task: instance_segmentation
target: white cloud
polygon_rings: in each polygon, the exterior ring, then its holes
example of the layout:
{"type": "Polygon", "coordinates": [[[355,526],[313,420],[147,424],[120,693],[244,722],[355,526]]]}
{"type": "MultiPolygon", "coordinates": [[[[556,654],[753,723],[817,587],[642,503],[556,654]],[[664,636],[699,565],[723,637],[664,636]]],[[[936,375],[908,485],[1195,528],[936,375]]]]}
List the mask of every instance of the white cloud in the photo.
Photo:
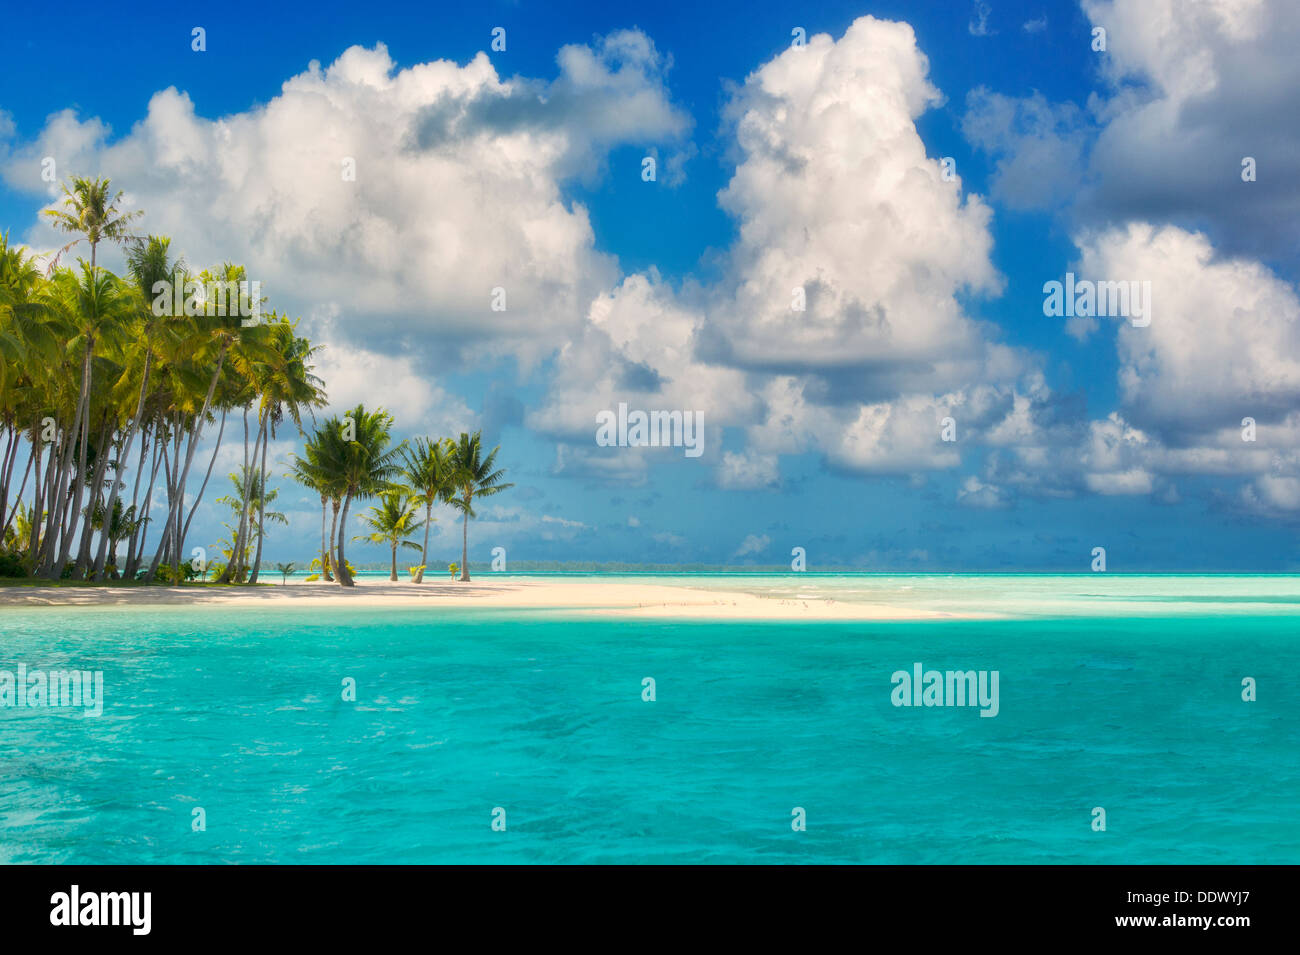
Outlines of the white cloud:
{"type": "Polygon", "coordinates": [[[1064,196],[1074,202],[1073,217],[1099,228],[1133,219],[1170,222],[1189,228],[1209,228],[1217,246],[1228,253],[1296,261],[1300,237],[1300,195],[1292,186],[1300,177],[1300,113],[1295,109],[1294,92],[1300,85],[1300,7],[1289,0],[1083,0],[1083,10],[1093,24],[1106,30],[1106,52],[1094,54],[1097,70],[1107,88],[1104,95],[1091,94],[1084,110],[1072,104],[1045,104],[1039,94],[1012,100],[979,90],[968,105],[967,137],[997,158],[993,195],[1011,206],[1057,205],[1064,196]],[[1018,119],[997,138],[979,135],[991,115],[1018,119]],[[1256,181],[1243,182],[1243,159],[1255,160],[1256,181]]]}
{"type": "Polygon", "coordinates": [[[812,36],[804,49],[788,49],[750,75],[726,109],[737,138],[740,162],[718,200],[739,222],[739,240],[730,253],[731,275],[706,328],[705,354],[732,364],[761,370],[815,371],[878,400],[907,388],[934,387],[976,374],[984,357],[982,335],[957,304],[958,291],[993,292],[1002,283],[990,260],[989,208],[976,196],[963,198],[959,180],[945,182],[939,160],[928,157],[914,120],[943,98],[927,79],[928,64],[909,25],[862,17],[837,41],[824,34],[812,36]],[[796,288],[805,290],[806,311],[793,309],[796,288]]]}
{"type": "MultiPolygon", "coordinates": [[[[1217,257],[1205,236],[1171,226],[1132,225],[1081,239],[1080,274],[1099,279],[1150,281],[1152,302],[1150,324],[1142,328],[1120,319],[1118,334],[1119,380],[1126,416],[1170,445],[1188,445],[1228,429],[1235,432],[1245,415],[1273,425],[1300,406],[1300,300],[1295,289],[1256,261],[1217,257]]],[[[1238,433],[1233,435],[1229,446],[1246,451],[1238,433]]]]}
{"type": "Polygon", "coordinates": [[[341,414],[360,403],[372,410],[382,406],[395,416],[403,429],[433,435],[453,436],[463,431],[474,431],[478,426],[476,416],[459,396],[448,393],[428,370],[419,368],[409,356],[383,354],[339,339],[336,318],[319,322],[313,341],[322,346],[314,357],[316,374],[325,381],[329,400],[325,414],[341,414]]]}
{"type": "Polygon", "coordinates": [[[958,490],[957,495],[958,503],[970,507],[985,509],[993,509],[1007,506],[1007,502],[1001,489],[994,485],[984,483],[973,475],[967,477],[958,490]]]}
{"type": "Polygon", "coordinates": [[[746,449],[740,452],[724,452],[717,476],[719,486],[730,489],[747,489],[771,487],[779,483],[779,468],[778,459],[775,454],[768,454],[752,449],[746,449]]]}
{"type": "Polygon", "coordinates": [[[733,556],[740,557],[764,552],[771,544],[769,535],[758,535],[750,534],[745,537],[735,552],[733,556]]]}
{"type": "MultiPolygon", "coordinates": [[[[106,174],[127,191],[127,207],[145,209],[144,229],[169,235],[191,265],[243,261],[276,307],[302,313],[314,306],[338,309],[338,335],[390,354],[403,342],[440,343],[431,353],[447,362],[458,345],[474,341],[529,363],[548,352],[557,335],[576,330],[592,296],[618,279],[614,261],[596,250],[587,211],[561,194],[564,179],[595,174],[609,149],[624,142],[679,144],[690,120],[671,104],[664,81],[667,64],[643,34],[621,30],[588,47],[566,46],[558,55],[559,76],[551,82],[500,76],[485,53],[462,65],[442,60],[397,69],[384,46],[350,48],[325,69],[314,62],[264,105],[214,120],[201,117],[188,95],[171,87],[152,96],[146,117],[116,141],[100,121],[56,113],[35,141],[19,146],[3,159],[3,174],[12,185],[46,194],[38,159],[54,155],[61,175],[106,174]],[[492,289],[505,288],[507,311],[491,310],[492,289]],[[344,179],[344,161],[355,160],[355,182],[344,179]]],[[[27,235],[32,247],[53,248],[58,238],[42,224],[27,235]]]]}

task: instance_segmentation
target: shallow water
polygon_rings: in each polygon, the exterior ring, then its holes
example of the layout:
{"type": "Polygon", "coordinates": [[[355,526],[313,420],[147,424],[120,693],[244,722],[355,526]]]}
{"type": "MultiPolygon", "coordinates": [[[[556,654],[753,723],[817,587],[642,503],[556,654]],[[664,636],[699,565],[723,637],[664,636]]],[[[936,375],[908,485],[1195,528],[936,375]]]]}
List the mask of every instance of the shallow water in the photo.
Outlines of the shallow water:
{"type": "Polygon", "coordinates": [[[706,588],[745,592],[775,599],[877,604],[900,608],[1019,617],[1117,616],[1241,614],[1300,614],[1300,574],[1267,575],[1136,575],[1107,573],[1062,575],[1022,574],[789,574],[715,574],[627,577],[618,580],[652,583],[674,582],[706,588]]]}
{"type": "Polygon", "coordinates": [[[1178,617],[1116,617],[872,624],[637,621],[494,612],[114,609],[4,611],[0,623],[0,669],[73,667],[104,672],[106,706],[98,719],[70,709],[0,708],[0,862],[1093,862],[1098,863],[1299,862],[1300,655],[1294,615],[1206,616],[1180,604],[1178,617]],[[985,719],[972,707],[895,707],[890,675],[917,662],[938,669],[998,670],[999,714],[985,719]],[[1241,680],[1257,680],[1259,702],[1242,702],[1241,680]],[[1092,808],[1106,808],[1107,832],[1091,831],[1092,808]],[[807,832],[791,831],[792,808],[806,809],[807,832]],[[656,679],[656,702],[641,700],[644,677],[656,679]],[[193,808],[205,810],[207,831],[191,831],[193,808]],[[506,810],[506,832],[490,828],[495,806],[506,810]],[[356,680],[357,702],[340,698],[347,677],[356,680]]]}

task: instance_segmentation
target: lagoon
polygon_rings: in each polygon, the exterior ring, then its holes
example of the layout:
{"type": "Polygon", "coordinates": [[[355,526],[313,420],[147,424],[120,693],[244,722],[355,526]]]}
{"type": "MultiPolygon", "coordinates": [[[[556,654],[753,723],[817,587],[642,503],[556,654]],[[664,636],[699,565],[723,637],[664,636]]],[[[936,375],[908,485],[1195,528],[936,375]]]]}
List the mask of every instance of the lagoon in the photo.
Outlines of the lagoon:
{"type": "Polygon", "coordinates": [[[0,665],[104,671],[103,715],[93,720],[76,711],[0,709],[0,861],[104,863],[789,862],[1194,863],[1300,862],[1300,827],[1293,808],[1300,785],[1300,659],[1294,614],[1127,616],[892,622],[777,622],[611,619],[554,612],[347,608],[60,608],[2,609],[0,665]],[[902,708],[891,705],[891,675],[919,660],[940,669],[1000,671],[1000,712],[988,720],[963,707],[902,708]],[[1107,831],[1092,831],[1093,808],[1106,808],[1107,831]],[[1244,677],[1257,681],[1258,701],[1242,701],[1244,677]],[[807,831],[791,829],[794,809],[806,812],[807,831]],[[641,697],[645,677],[655,679],[655,701],[641,697]],[[506,831],[491,828],[495,809],[504,809],[506,831]],[[356,702],[343,700],[346,679],[355,680],[356,702]],[[193,831],[199,808],[207,829],[193,831]]]}

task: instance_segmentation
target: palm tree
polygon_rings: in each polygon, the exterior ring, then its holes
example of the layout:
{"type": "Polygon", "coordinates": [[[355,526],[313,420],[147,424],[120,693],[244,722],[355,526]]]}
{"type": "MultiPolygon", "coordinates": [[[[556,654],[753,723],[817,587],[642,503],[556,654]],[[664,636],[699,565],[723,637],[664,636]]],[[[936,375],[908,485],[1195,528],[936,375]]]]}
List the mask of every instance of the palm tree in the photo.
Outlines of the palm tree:
{"type": "Polygon", "coordinates": [[[451,482],[454,444],[450,439],[430,440],[416,438],[413,448],[405,450],[403,473],[415,493],[415,498],[425,504],[424,537],[421,552],[421,569],[417,572],[414,582],[421,583],[428,564],[427,548],[431,523],[435,521],[431,512],[435,503],[448,501],[454,489],[451,482]]]}
{"type": "Polygon", "coordinates": [[[93,271],[96,267],[97,246],[103,241],[118,243],[128,240],[127,226],[141,215],[140,211],[120,212],[118,206],[124,194],[121,190],[110,196],[110,179],[73,177],[71,189],[65,182],[61,199],[62,208],[45,210],[45,215],[52,219],[54,227],[62,232],[79,235],[60,250],[51,265],[56,265],[58,256],[82,241],[88,242],[91,251],[90,266],[93,271]]]}
{"type": "MultiPolygon", "coordinates": [[[[147,575],[151,580],[169,549],[179,561],[183,545],[181,538],[181,519],[186,485],[194,456],[218,386],[229,358],[239,377],[249,381],[253,378],[252,363],[263,355],[266,346],[263,326],[243,327],[238,316],[191,316],[187,323],[189,333],[183,347],[190,349],[188,363],[211,369],[206,392],[199,403],[198,387],[192,387],[175,392],[181,400],[174,413],[176,419],[174,456],[175,464],[171,478],[174,489],[169,495],[168,511],[162,540],[147,575]],[[182,425],[187,421],[191,423],[183,467],[177,454],[182,436],[182,425]]],[[[243,268],[226,264],[223,280],[238,282],[243,279],[243,268]]],[[[238,545],[235,552],[242,553],[238,545]]]]}
{"type": "Polygon", "coordinates": [[[100,532],[101,539],[109,543],[109,553],[107,564],[117,568],[117,548],[120,542],[128,537],[134,531],[136,522],[134,507],[128,507],[124,512],[120,498],[114,502],[111,513],[103,502],[96,502],[90,514],[91,527],[100,532]],[[104,518],[109,512],[111,516],[106,525],[104,518]]]}
{"type": "Polygon", "coordinates": [[[486,457],[482,456],[481,441],[481,432],[476,431],[472,436],[464,432],[460,434],[459,441],[454,445],[451,483],[460,496],[448,498],[448,503],[461,512],[463,524],[463,544],[460,581],[470,582],[467,551],[467,529],[469,520],[476,516],[473,507],[473,498],[490,496],[513,487],[512,483],[499,483],[506,469],[495,469],[495,459],[500,447],[494,447],[486,457]]]}
{"type": "Polygon", "coordinates": [[[418,518],[419,497],[410,496],[409,489],[399,487],[382,493],[379,506],[371,506],[361,520],[372,530],[370,534],[354,537],[353,541],[366,541],[374,543],[388,542],[391,549],[391,561],[390,580],[394,582],[398,580],[396,555],[399,545],[411,549],[420,549],[414,541],[404,540],[404,536],[416,532],[426,523],[418,518]]]}
{"type": "MultiPolygon", "coordinates": [[[[238,315],[158,314],[152,309],[159,280],[183,288],[191,273],[173,257],[166,237],[128,235],[137,213],[123,211],[122,195],[103,178],[73,178],[46,215],[71,240],[52,257],[49,269],[38,268],[24,249],[0,234],[0,539],[40,576],[59,577],[75,556],[75,576],[102,580],[116,561],[121,530],[129,540],[123,570],[129,577],[145,565],[150,579],[164,558],[170,569],[181,561],[188,529],[199,508],[219,453],[229,411],[245,409],[245,457],[238,517],[231,541],[234,572],[258,574],[265,528],[280,517],[267,509],[274,494],[263,492],[270,441],[286,418],[302,429],[300,412],[324,401],[319,382],[311,373],[312,346],[284,319],[246,328],[238,315]],[[187,484],[197,450],[219,418],[220,426],[201,487],[192,495],[187,484]],[[127,272],[120,278],[97,264],[101,243],[127,243],[127,272]],[[61,256],[83,242],[90,260],[72,268],[58,264],[61,256]],[[146,542],[150,525],[161,525],[160,540],[146,542]],[[250,442],[249,412],[256,417],[256,442],[250,442]],[[166,506],[155,506],[155,488],[167,497],[166,506]]],[[[322,471],[323,506],[332,501],[336,519],[357,469],[347,467],[341,484],[322,471]]],[[[244,270],[228,263],[196,277],[238,283],[244,270]]],[[[333,566],[332,530],[322,556],[333,566]]]]}
{"type": "MultiPolygon", "coordinates": [[[[133,280],[136,296],[138,331],[135,341],[144,354],[139,390],[134,414],[128,416],[126,432],[119,459],[124,463],[129,461],[137,430],[142,421],[149,388],[154,352],[152,341],[157,317],[150,306],[151,296],[155,283],[160,281],[175,282],[184,267],[183,262],[169,260],[170,238],[150,235],[146,240],[138,240],[128,252],[128,269],[133,280]]],[[[106,550],[107,540],[102,534],[94,563],[92,579],[102,579],[107,559],[106,550]]],[[[106,509],[115,514],[119,492],[124,484],[114,479],[106,509]]],[[[138,487],[139,474],[135,479],[138,487]]]]}
{"type": "Polygon", "coordinates": [[[406,444],[390,448],[393,418],[385,409],[367,413],[363,405],[358,405],[346,414],[343,422],[334,419],[324,433],[327,438],[324,454],[325,465],[332,481],[342,488],[342,507],[338,530],[335,572],[341,586],[350,587],[356,585],[347,567],[344,549],[348,510],[353,499],[363,499],[388,491],[399,470],[396,459],[406,444]]]}
{"type": "MultiPolygon", "coordinates": [[[[248,535],[257,536],[259,548],[267,521],[288,526],[287,516],[277,511],[266,512],[266,505],[274,503],[280,494],[278,488],[266,488],[266,473],[247,466],[240,471],[232,472],[229,476],[235,493],[218,498],[216,502],[228,505],[232,510],[237,521],[243,514],[247,522],[248,535]]],[[[254,545],[247,535],[243,539],[233,530],[231,557],[218,582],[234,581],[242,583],[248,566],[248,553],[254,545]]]]}
{"type": "MultiPolygon", "coordinates": [[[[273,314],[268,327],[270,338],[267,361],[258,363],[262,373],[260,384],[263,414],[269,424],[270,435],[263,439],[261,469],[265,474],[267,446],[270,438],[274,438],[276,426],[287,414],[297,430],[302,435],[302,410],[325,405],[325,396],[320,379],[311,372],[312,366],[308,363],[317,348],[295,334],[296,322],[290,322],[273,314]]],[[[260,568],[263,538],[260,534],[249,582],[256,583],[260,568]]],[[[258,506],[264,509],[265,499],[258,506]]]]}
{"type": "MultiPolygon", "coordinates": [[[[35,475],[34,506],[40,505],[42,488],[40,461],[40,444],[35,438],[39,431],[38,422],[43,415],[44,389],[39,386],[61,344],[45,321],[47,317],[43,302],[43,278],[33,259],[20,247],[10,246],[8,233],[0,234],[0,424],[8,435],[4,458],[0,460],[0,536],[6,531],[14,519],[30,476],[35,475]],[[20,438],[26,430],[30,452],[20,488],[14,499],[13,509],[8,507],[14,467],[20,452],[20,438]]],[[[38,518],[31,527],[39,527],[38,518]]]]}
{"type": "Polygon", "coordinates": [[[98,342],[120,340],[133,313],[131,297],[119,280],[110,273],[97,271],[83,260],[80,279],[69,270],[61,269],[55,273],[51,287],[52,303],[67,319],[71,339],[65,347],[69,354],[82,352],[82,373],[71,432],[67,440],[56,489],[61,493],[72,462],[72,453],[80,438],[78,455],[71,493],[61,507],[51,507],[50,521],[57,525],[65,513],[69,520],[61,528],[61,544],[51,538],[39,575],[56,579],[70,556],[74,529],[86,483],[90,441],[93,356],[98,342]]]}
{"type": "Polygon", "coordinates": [[[320,560],[322,577],[331,583],[333,579],[330,569],[330,549],[328,545],[327,530],[328,507],[333,495],[328,473],[323,465],[322,452],[323,438],[319,429],[304,442],[304,457],[292,455],[290,470],[287,476],[319,495],[322,508],[320,560]]]}
{"type": "MultiPolygon", "coordinates": [[[[69,525],[63,529],[63,544],[57,551],[57,563],[46,562],[45,575],[61,568],[70,555],[73,533],[85,484],[90,425],[90,405],[92,398],[92,366],[97,337],[105,337],[126,321],[124,315],[107,315],[98,306],[111,304],[101,295],[102,290],[117,293],[121,291],[119,280],[107,273],[101,281],[96,264],[98,245],[104,241],[119,243],[128,239],[127,227],[140,213],[119,211],[118,204],[123,194],[110,195],[108,178],[89,179],[78,177],[72,180],[72,188],[63,185],[62,208],[45,210],[57,230],[78,236],[60,250],[50,263],[53,271],[61,254],[81,242],[88,242],[91,254],[89,265],[83,262],[81,305],[91,304],[98,307],[82,310],[78,324],[83,351],[81,387],[71,443],[75,443],[79,431],[80,449],[69,525]]],[[[84,521],[76,563],[76,576],[84,575],[90,563],[91,525],[84,521]]],[[[98,484],[108,460],[105,455],[92,482],[98,484]]],[[[99,489],[92,486],[92,499],[99,489]]]]}
{"type": "Polygon", "coordinates": [[[296,566],[295,562],[282,563],[284,562],[276,562],[276,571],[282,573],[282,586],[287,584],[287,576],[295,572],[296,566]]]}

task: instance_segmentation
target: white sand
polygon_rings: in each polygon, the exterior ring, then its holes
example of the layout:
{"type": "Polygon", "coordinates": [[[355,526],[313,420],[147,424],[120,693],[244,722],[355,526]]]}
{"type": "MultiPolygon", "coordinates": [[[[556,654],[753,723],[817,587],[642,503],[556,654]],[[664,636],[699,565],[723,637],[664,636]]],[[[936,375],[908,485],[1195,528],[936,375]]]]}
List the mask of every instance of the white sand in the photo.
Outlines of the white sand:
{"type": "Polygon", "coordinates": [[[292,581],[287,585],[251,588],[155,587],[30,587],[0,587],[0,606],[66,606],[89,607],[134,606],[292,607],[403,607],[561,610],[621,617],[770,620],[888,620],[951,619],[970,615],[829,599],[778,598],[685,584],[628,582],[595,578],[533,579],[480,579],[466,583],[437,579],[418,585],[367,576],[351,589],[332,583],[292,581]]]}

